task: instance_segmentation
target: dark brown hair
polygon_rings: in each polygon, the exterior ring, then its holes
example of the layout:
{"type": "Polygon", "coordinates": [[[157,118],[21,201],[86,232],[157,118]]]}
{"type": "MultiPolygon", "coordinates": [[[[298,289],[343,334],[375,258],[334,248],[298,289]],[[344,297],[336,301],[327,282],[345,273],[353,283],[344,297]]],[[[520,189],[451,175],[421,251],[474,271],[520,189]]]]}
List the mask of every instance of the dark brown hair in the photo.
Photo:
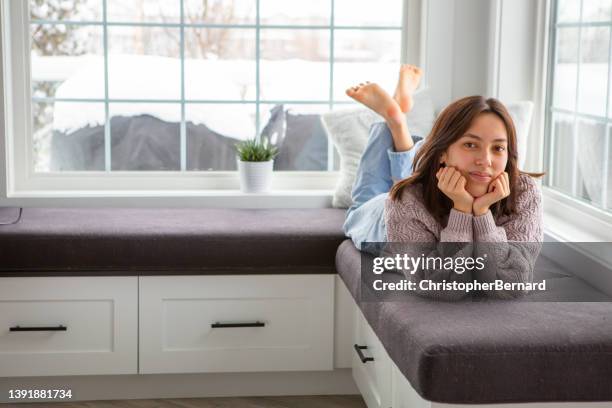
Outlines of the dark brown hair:
{"type": "Polygon", "coordinates": [[[494,216],[509,215],[515,211],[519,174],[527,174],[536,178],[543,175],[539,173],[526,173],[519,170],[517,163],[518,158],[515,126],[512,119],[505,106],[499,100],[492,98],[486,99],[481,96],[468,96],[453,102],[442,111],[436,120],[429,135],[415,156],[413,164],[413,174],[409,177],[398,182],[391,188],[390,197],[394,200],[398,200],[401,196],[403,189],[410,185],[422,184],[424,203],[429,212],[442,224],[444,218],[453,206],[452,201],[437,187],[438,181],[435,175],[441,166],[440,161],[442,154],[446,152],[449,146],[464,135],[478,115],[486,113],[495,114],[504,124],[507,134],[507,147],[508,159],[505,170],[509,174],[510,190],[510,195],[492,206],[491,210],[494,216]]]}

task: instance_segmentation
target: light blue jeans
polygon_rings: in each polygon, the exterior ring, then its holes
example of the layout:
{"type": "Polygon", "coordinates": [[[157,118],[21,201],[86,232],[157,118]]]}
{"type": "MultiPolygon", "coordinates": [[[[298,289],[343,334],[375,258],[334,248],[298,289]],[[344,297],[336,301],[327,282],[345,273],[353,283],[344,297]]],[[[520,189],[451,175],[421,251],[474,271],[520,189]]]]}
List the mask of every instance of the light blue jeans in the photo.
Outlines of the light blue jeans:
{"type": "Polygon", "coordinates": [[[384,121],[371,125],[368,142],[361,159],[352,191],[352,204],[348,209],[343,227],[345,235],[351,238],[356,247],[361,250],[368,250],[362,244],[366,242],[386,242],[386,231],[384,219],[384,203],[394,182],[410,176],[412,172],[412,164],[416,153],[424,141],[419,136],[413,136],[416,145],[410,150],[405,152],[395,152],[391,132],[384,121]]]}

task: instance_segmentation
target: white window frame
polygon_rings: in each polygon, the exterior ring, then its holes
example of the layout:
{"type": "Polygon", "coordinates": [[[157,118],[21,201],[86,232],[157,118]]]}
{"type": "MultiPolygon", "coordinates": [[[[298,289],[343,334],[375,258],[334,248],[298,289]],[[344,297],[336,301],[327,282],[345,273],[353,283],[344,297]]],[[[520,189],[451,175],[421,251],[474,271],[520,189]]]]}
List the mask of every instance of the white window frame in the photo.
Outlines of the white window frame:
{"type": "MultiPolygon", "coordinates": [[[[544,184],[542,188],[543,198],[544,223],[546,231],[550,238],[557,241],[580,242],[612,242],[612,214],[609,213],[578,199],[574,198],[544,184]]],[[[553,43],[553,18],[554,6],[553,2],[559,0],[544,0],[539,4],[537,33],[538,33],[536,57],[537,63],[535,83],[536,106],[539,108],[536,114],[537,121],[534,125],[534,134],[539,136],[541,146],[540,165],[545,163],[544,157],[550,153],[544,147],[545,140],[550,137],[547,122],[548,98],[552,89],[552,78],[551,73],[554,55],[552,51],[553,43]]]]}
{"type": "MultiPolygon", "coordinates": [[[[0,90],[4,96],[0,119],[4,134],[0,141],[0,154],[6,159],[0,169],[0,205],[68,205],[76,203],[88,205],[108,205],[130,203],[153,204],[233,205],[240,201],[239,184],[237,172],[162,171],[132,172],[119,171],[107,172],[73,172],[35,173],[28,163],[32,163],[31,100],[29,80],[29,17],[27,13],[27,1],[1,1],[0,5],[1,31],[0,53],[2,58],[0,90]]],[[[333,189],[339,177],[339,171],[275,171],[273,186],[274,193],[257,197],[250,195],[242,202],[254,207],[279,206],[291,206],[298,196],[302,202],[301,206],[329,206],[333,189]]],[[[423,55],[423,6],[427,0],[404,0],[401,61],[419,63],[423,55]]]]}

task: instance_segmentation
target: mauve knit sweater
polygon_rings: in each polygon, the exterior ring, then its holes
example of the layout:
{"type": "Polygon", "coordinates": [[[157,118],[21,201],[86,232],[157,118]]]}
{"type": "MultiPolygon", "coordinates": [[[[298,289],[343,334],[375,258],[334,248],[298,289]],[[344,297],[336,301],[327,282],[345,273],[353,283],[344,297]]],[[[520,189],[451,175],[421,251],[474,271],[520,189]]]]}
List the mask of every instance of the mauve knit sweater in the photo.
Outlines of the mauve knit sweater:
{"type": "MultiPolygon", "coordinates": [[[[475,257],[487,255],[487,267],[480,271],[476,269],[459,274],[452,270],[419,270],[412,274],[406,274],[406,278],[416,282],[425,279],[437,282],[445,281],[470,282],[475,280],[481,282],[492,282],[496,280],[507,282],[532,282],[534,265],[540,250],[543,238],[541,206],[541,194],[535,180],[527,175],[521,175],[518,182],[518,191],[516,213],[509,216],[501,216],[495,219],[490,211],[480,216],[474,216],[451,209],[444,227],[430,214],[424,205],[421,185],[413,185],[404,189],[401,198],[395,201],[388,198],[385,204],[385,221],[387,232],[387,253],[410,253],[414,256],[443,257],[475,257]]],[[[416,291],[421,295],[444,300],[456,300],[470,295],[464,291],[416,291]]],[[[518,291],[487,291],[488,296],[500,298],[510,298],[519,296],[525,293],[518,291]]]]}

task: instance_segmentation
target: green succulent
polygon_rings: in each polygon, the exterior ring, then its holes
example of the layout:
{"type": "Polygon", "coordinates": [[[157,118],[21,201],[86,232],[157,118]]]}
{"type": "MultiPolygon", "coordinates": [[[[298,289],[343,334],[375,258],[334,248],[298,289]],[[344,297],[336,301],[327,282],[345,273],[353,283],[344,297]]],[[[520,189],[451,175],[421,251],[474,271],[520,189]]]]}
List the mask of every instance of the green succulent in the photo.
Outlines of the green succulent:
{"type": "Polygon", "coordinates": [[[262,138],[261,142],[256,139],[248,139],[236,144],[236,149],[240,160],[247,162],[263,162],[271,160],[278,154],[278,149],[276,146],[272,146],[267,138],[262,138]]]}

